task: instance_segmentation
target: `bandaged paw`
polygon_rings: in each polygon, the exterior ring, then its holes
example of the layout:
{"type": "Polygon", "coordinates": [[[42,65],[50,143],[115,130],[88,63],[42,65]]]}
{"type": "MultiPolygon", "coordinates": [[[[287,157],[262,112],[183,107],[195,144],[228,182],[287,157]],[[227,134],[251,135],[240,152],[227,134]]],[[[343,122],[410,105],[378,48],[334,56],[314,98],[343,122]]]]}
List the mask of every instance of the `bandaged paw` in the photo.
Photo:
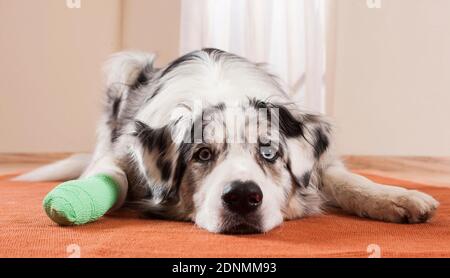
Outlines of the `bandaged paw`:
{"type": "Polygon", "coordinates": [[[76,180],[68,181],[61,184],[48,193],[43,202],[44,209],[47,215],[57,224],[65,226],[70,225],[80,225],[96,221],[115,205],[118,199],[120,192],[119,184],[110,177],[106,175],[97,175],[88,178],[76,180]]]}

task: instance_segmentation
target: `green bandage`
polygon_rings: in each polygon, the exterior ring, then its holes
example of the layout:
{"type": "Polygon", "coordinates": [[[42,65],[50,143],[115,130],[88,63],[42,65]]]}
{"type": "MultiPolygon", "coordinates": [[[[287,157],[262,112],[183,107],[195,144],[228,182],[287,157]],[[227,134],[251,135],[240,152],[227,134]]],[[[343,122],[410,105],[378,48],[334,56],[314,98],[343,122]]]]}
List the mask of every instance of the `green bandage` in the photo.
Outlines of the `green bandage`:
{"type": "Polygon", "coordinates": [[[44,209],[48,216],[55,222],[60,225],[80,225],[95,221],[105,214],[108,210],[112,208],[117,201],[120,193],[119,185],[110,177],[106,175],[98,175],[87,178],[76,180],[68,181],[61,184],[48,193],[43,202],[44,209]]]}

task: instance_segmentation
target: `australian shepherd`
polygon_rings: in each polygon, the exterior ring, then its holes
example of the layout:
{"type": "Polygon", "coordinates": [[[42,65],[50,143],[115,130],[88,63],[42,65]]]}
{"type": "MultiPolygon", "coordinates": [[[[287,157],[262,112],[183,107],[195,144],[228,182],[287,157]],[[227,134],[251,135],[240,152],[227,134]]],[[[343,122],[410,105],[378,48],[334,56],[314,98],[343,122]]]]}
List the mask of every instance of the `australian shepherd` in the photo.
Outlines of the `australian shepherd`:
{"type": "Polygon", "coordinates": [[[126,205],[140,211],[144,216],[189,221],[213,233],[255,233],[266,232],[278,226],[285,220],[296,219],[324,212],[330,207],[336,207],[357,216],[398,223],[420,223],[430,219],[438,205],[437,201],[425,193],[393,186],[378,184],[347,170],[335,154],[333,143],[333,127],[325,117],[305,111],[292,101],[275,76],[268,73],[262,65],[253,63],[239,56],[216,49],[204,49],[184,55],[163,68],[153,67],[154,54],[127,52],[115,54],[107,64],[106,97],[104,114],[99,125],[96,150],[88,160],[79,156],[42,168],[19,178],[28,180],[65,179],[90,176],[101,173],[111,175],[121,186],[121,197],[115,208],[126,205]]]}

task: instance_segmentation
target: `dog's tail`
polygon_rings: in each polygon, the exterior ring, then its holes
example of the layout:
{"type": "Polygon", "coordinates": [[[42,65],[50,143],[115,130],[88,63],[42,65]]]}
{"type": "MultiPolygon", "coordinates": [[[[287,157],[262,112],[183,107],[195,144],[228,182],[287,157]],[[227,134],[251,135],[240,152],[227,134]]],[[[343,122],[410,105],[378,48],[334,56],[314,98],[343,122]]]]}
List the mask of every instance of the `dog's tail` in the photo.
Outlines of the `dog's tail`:
{"type": "Polygon", "coordinates": [[[81,176],[81,175],[90,163],[92,155],[90,154],[77,154],[71,156],[67,158],[42,167],[36,169],[22,175],[13,178],[13,180],[18,181],[30,181],[34,182],[39,181],[65,181],[69,180],[76,179],[81,176]]]}
{"type": "MultiPolygon", "coordinates": [[[[122,52],[112,55],[104,65],[104,69],[106,76],[107,97],[112,100],[125,100],[127,91],[124,88],[135,85],[142,78],[150,76],[153,71],[153,62],[155,55],[151,53],[137,52],[122,52]]],[[[13,180],[22,181],[64,181],[79,178],[92,160],[92,155],[88,154],[77,154],[65,159],[42,167],[17,177],[13,180]]],[[[98,133],[99,139],[109,135],[105,135],[98,133]]],[[[94,152],[97,153],[99,149],[94,152]]]]}
{"type": "Polygon", "coordinates": [[[153,70],[153,62],[155,58],[155,54],[135,51],[124,51],[113,54],[104,65],[104,70],[106,78],[106,88],[119,88],[122,86],[131,86],[140,80],[140,78],[147,77],[153,70]]]}

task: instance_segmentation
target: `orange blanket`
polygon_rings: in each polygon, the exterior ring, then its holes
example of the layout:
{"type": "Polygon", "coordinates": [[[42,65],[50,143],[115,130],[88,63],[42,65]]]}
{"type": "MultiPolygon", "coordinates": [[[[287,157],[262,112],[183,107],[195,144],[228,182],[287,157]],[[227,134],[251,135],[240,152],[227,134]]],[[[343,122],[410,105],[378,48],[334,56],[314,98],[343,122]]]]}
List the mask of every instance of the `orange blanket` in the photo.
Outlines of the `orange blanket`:
{"type": "Polygon", "coordinates": [[[370,256],[393,257],[450,257],[450,189],[429,186],[379,177],[368,176],[378,182],[418,189],[433,195],[441,204],[436,216],[430,223],[410,225],[386,223],[359,218],[339,213],[317,216],[288,222],[266,234],[233,236],[212,234],[189,223],[138,219],[126,212],[121,212],[103,218],[98,222],[78,227],[59,227],[48,219],[42,208],[42,198],[57,184],[53,183],[25,183],[8,181],[6,176],[0,179],[0,257],[67,257],[71,256],[92,257],[272,257],[366,257],[370,256]]]}

